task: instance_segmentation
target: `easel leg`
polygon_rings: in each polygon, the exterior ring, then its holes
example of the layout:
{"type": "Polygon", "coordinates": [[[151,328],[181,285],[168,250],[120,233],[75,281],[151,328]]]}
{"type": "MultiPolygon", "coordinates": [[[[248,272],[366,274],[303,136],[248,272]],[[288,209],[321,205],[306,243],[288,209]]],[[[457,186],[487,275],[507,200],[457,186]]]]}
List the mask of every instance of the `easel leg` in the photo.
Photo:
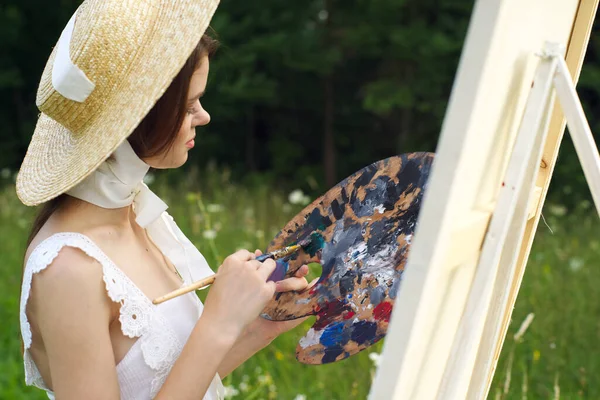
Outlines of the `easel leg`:
{"type": "Polygon", "coordinates": [[[554,80],[555,87],[559,101],[566,117],[568,128],[581,164],[595,204],[597,212],[600,214],[600,156],[581,103],[576,91],[565,61],[561,58],[558,63],[558,66],[554,80]]]}
{"type": "MultiPolygon", "coordinates": [[[[498,339],[500,318],[495,313],[505,308],[496,306],[507,302],[506,293],[495,293],[496,281],[510,282],[514,274],[514,266],[527,219],[528,208],[546,136],[551,100],[553,77],[556,70],[557,62],[554,58],[544,56],[541,60],[534,79],[534,85],[530,93],[523,118],[518,132],[494,213],[484,243],[474,279],[464,313],[462,317],[442,383],[440,399],[455,399],[460,397],[460,393],[465,393],[472,382],[486,379],[486,375],[477,373],[489,370],[490,365],[481,360],[477,360],[479,350],[487,354],[483,359],[491,361],[488,353],[498,339]],[[496,305],[490,310],[491,303],[496,305]]],[[[479,394],[469,392],[469,398],[478,398],[479,394]]]]}

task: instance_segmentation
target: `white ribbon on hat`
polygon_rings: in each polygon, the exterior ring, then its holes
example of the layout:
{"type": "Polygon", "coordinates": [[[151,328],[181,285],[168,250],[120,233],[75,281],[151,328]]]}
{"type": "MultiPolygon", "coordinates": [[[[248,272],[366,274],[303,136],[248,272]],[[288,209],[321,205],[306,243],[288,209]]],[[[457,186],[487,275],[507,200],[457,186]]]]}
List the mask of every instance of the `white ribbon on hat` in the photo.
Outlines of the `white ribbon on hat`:
{"type": "Polygon", "coordinates": [[[52,84],[55,90],[64,97],[77,102],[84,102],[94,89],[96,84],[89,80],[85,73],[72,62],[70,56],[70,44],[75,22],[77,12],[75,12],[62,32],[58,42],[54,61],[52,69],[52,84]]]}
{"type": "Polygon", "coordinates": [[[126,207],[132,204],[138,225],[145,229],[152,240],[165,256],[173,263],[184,280],[184,284],[189,284],[213,274],[205,258],[180,229],[172,218],[166,211],[168,207],[142,180],[151,167],[138,157],[126,139],[115,151],[111,157],[98,167],[95,171],[76,186],[68,191],[67,194],[103,208],[112,209],[126,207]]]}

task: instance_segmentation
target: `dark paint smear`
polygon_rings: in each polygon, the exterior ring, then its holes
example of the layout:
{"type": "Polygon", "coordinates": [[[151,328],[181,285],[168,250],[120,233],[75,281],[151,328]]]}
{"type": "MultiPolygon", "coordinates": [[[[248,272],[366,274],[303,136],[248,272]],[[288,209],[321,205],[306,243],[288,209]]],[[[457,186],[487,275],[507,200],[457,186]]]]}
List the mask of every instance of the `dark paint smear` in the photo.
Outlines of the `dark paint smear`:
{"type": "Polygon", "coordinates": [[[343,204],[347,204],[349,200],[349,198],[345,187],[342,187],[341,191],[340,191],[342,202],[343,200],[343,204]]]}
{"type": "Polygon", "coordinates": [[[358,218],[372,216],[375,212],[374,207],[381,205],[383,205],[385,211],[393,210],[396,202],[400,196],[401,193],[395,183],[388,176],[380,176],[371,183],[375,185],[375,187],[364,188],[364,197],[362,201],[358,201],[358,191],[354,190],[350,205],[358,218]]]}
{"type": "Polygon", "coordinates": [[[356,271],[352,270],[348,270],[341,279],[340,282],[340,292],[342,296],[346,296],[346,294],[351,293],[354,289],[354,281],[356,277],[356,271]]]}
{"type": "Polygon", "coordinates": [[[322,253],[322,259],[323,273],[322,277],[327,276],[328,280],[327,284],[329,287],[333,287],[338,284],[341,278],[338,274],[333,273],[343,268],[345,269],[345,258],[348,248],[358,243],[363,241],[360,224],[355,224],[345,229],[340,227],[340,222],[339,220],[332,237],[336,237],[337,230],[343,229],[342,234],[335,240],[325,243],[322,253]]]}
{"type": "Polygon", "coordinates": [[[352,326],[353,330],[351,335],[351,339],[355,342],[361,345],[367,341],[371,340],[375,337],[377,330],[377,323],[373,322],[365,321],[359,321],[352,326]]]}
{"type": "Polygon", "coordinates": [[[304,227],[306,229],[311,227],[310,231],[317,230],[323,231],[332,223],[331,219],[327,216],[323,216],[318,208],[315,208],[306,218],[306,223],[304,227]]]}
{"type": "Polygon", "coordinates": [[[315,311],[318,317],[313,326],[313,330],[321,330],[325,328],[330,322],[332,318],[341,315],[345,312],[351,311],[350,305],[346,301],[345,299],[336,299],[330,302],[326,302],[322,305],[315,306],[315,311]]]}
{"type": "MultiPolygon", "coordinates": [[[[360,176],[356,179],[355,184],[354,183],[355,188],[367,185],[373,178],[378,171],[378,169],[376,163],[374,163],[365,168],[364,169],[360,176]]],[[[355,189],[353,195],[356,191],[355,189]]]]}
{"type": "Polygon", "coordinates": [[[421,168],[422,164],[419,159],[408,159],[405,155],[402,158],[402,166],[397,175],[398,180],[397,189],[400,193],[406,192],[409,193],[417,188],[422,186],[422,181],[424,177],[424,171],[428,176],[429,168],[425,171],[421,168]]]}
{"type": "Polygon", "coordinates": [[[337,357],[344,352],[344,351],[343,347],[339,346],[334,346],[336,347],[329,348],[325,348],[324,350],[324,354],[322,360],[322,364],[329,363],[336,361],[337,357]]]}
{"type": "Polygon", "coordinates": [[[304,247],[304,251],[312,257],[313,257],[323,248],[325,244],[325,240],[323,236],[319,233],[315,232],[311,234],[311,241],[308,245],[304,247]]]}
{"type": "Polygon", "coordinates": [[[396,242],[398,235],[402,233],[400,229],[395,229],[395,223],[386,218],[381,220],[372,222],[369,237],[367,241],[367,250],[369,254],[373,254],[387,247],[391,244],[396,242]]]}
{"type": "Polygon", "coordinates": [[[333,215],[336,220],[340,220],[343,216],[345,211],[345,204],[339,205],[341,204],[335,198],[331,203],[331,208],[333,215]]]}

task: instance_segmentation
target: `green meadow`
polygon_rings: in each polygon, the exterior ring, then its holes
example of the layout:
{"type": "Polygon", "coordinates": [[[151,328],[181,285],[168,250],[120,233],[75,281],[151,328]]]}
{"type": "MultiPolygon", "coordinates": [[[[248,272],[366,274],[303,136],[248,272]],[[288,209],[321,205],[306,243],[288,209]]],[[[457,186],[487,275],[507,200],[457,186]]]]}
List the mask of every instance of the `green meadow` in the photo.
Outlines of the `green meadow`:
{"type": "MultiPolygon", "coordinates": [[[[498,399],[600,399],[600,269],[597,261],[600,256],[600,225],[591,204],[585,201],[569,211],[559,204],[546,204],[544,211],[546,223],[540,224],[489,398],[498,399]],[[529,325],[523,324],[529,314],[529,325]],[[520,327],[522,332],[514,339],[520,327]]],[[[170,206],[170,213],[215,268],[224,257],[240,248],[263,249],[278,230],[302,208],[309,198],[301,193],[285,193],[265,185],[246,187],[232,184],[226,171],[192,171],[186,180],[175,185],[167,183],[168,175],[156,179],[150,185],[170,206]]],[[[309,366],[298,363],[294,356],[297,341],[310,325],[310,320],[304,326],[280,337],[225,379],[230,399],[366,399],[382,343],[344,361],[324,366],[309,366]]],[[[21,205],[16,197],[11,179],[5,177],[4,188],[0,190],[0,319],[0,399],[46,399],[44,392],[25,386],[20,348],[19,311],[20,278],[25,241],[34,210],[21,205]]]]}

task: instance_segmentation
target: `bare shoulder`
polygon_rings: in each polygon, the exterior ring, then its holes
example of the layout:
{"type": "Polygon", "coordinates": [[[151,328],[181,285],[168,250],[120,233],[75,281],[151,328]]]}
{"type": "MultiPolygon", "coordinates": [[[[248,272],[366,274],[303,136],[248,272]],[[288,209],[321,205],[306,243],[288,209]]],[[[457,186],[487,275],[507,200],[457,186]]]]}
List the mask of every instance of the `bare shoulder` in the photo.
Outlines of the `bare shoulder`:
{"type": "Polygon", "coordinates": [[[27,306],[27,312],[35,335],[44,340],[37,343],[37,352],[40,371],[46,371],[45,382],[49,383],[58,397],[81,398],[93,393],[98,398],[118,398],[118,387],[113,350],[108,327],[114,317],[114,304],[108,297],[104,283],[102,265],[77,247],[63,246],[48,265],[32,277],[30,297],[27,306]]]}
{"type": "Polygon", "coordinates": [[[29,306],[30,312],[48,317],[55,317],[67,310],[73,311],[77,308],[81,307],[94,310],[97,317],[104,315],[109,323],[112,306],[105,290],[102,267],[99,262],[87,255],[78,248],[63,246],[50,264],[46,266],[32,278],[29,306]]]}

